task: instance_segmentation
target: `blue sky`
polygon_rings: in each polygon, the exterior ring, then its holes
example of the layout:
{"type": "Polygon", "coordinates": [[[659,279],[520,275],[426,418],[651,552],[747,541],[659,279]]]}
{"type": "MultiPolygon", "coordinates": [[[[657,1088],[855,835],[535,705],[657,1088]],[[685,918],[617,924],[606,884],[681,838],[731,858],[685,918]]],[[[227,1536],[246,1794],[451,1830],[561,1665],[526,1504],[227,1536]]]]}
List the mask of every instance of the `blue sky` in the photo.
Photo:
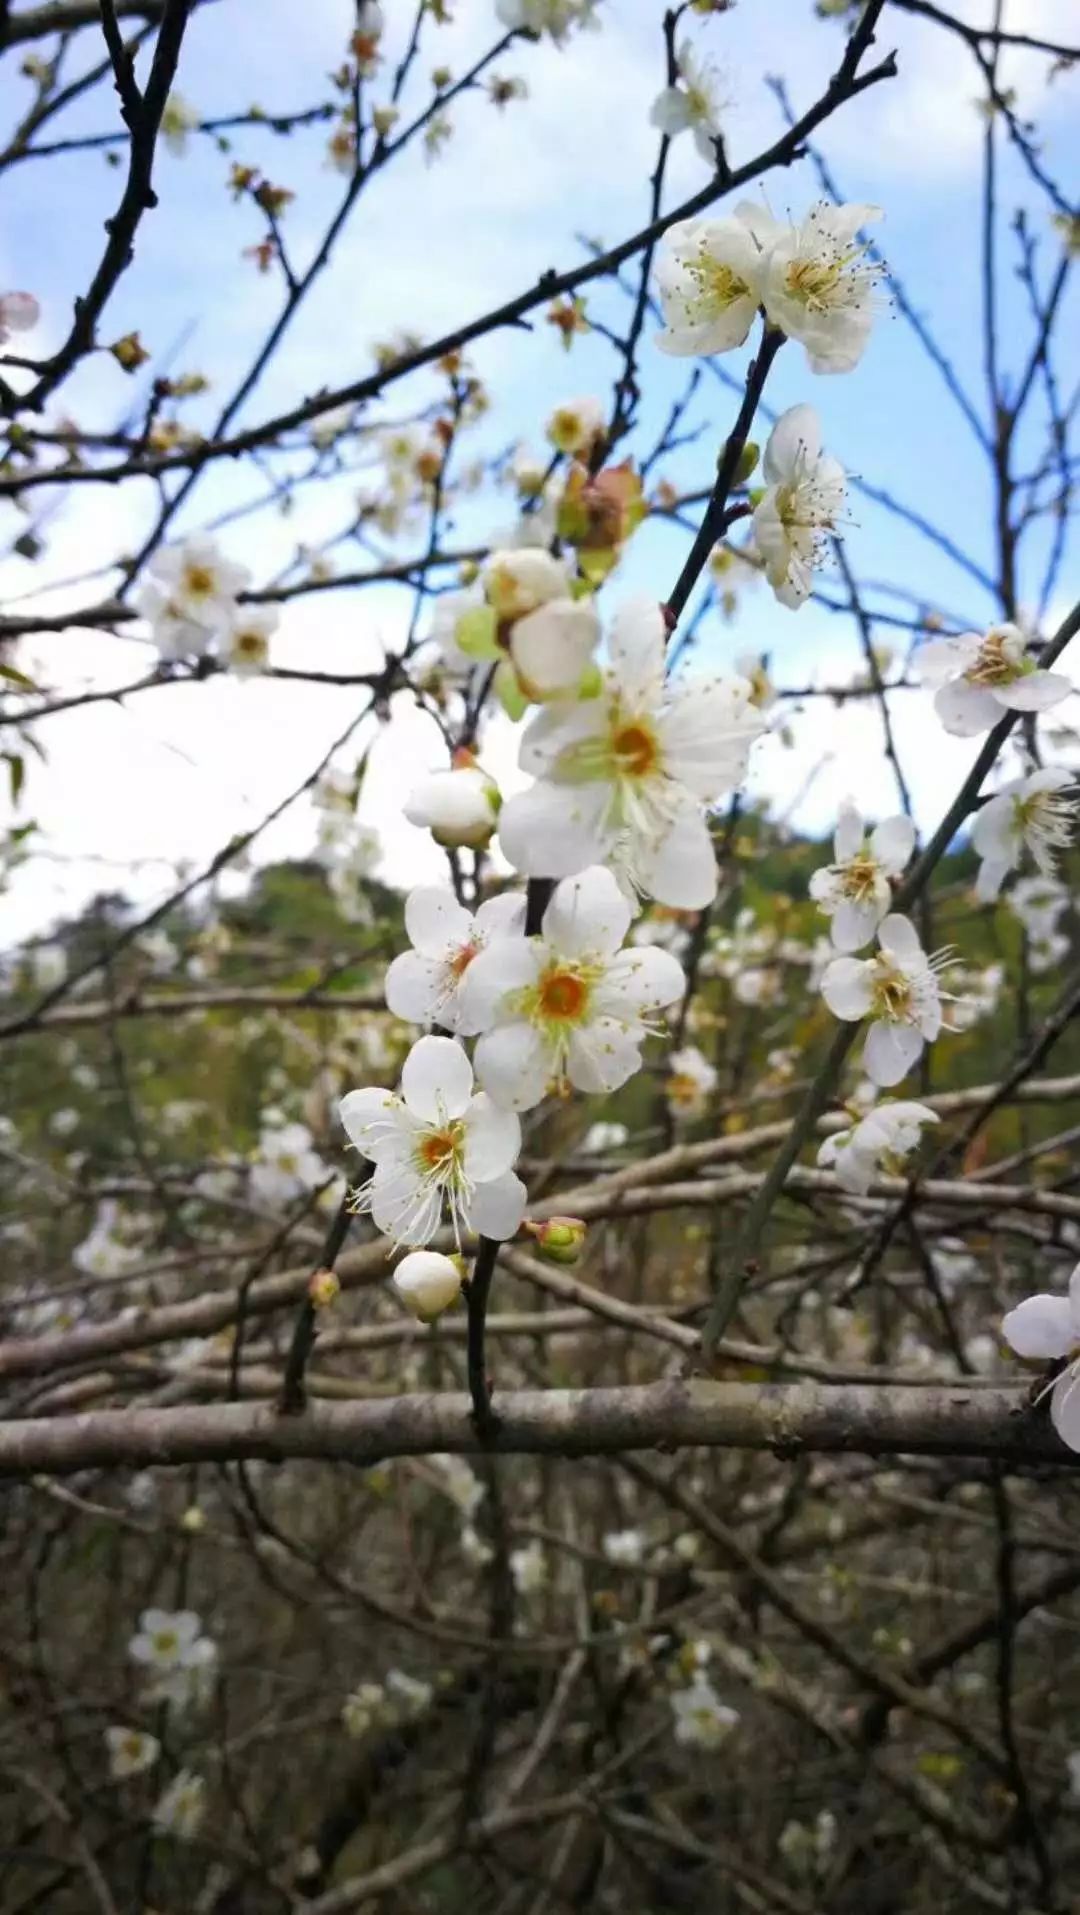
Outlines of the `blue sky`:
{"type": "MultiPolygon", "coordinates": [[[[369,370],[371,342],[401,326],[432,336],[580,258],[580,233],[612,242],[644,223],[655,142],[647,112],[661,80],[660,6],[607,0],[601,33],[577,37],[566,50],[517,44],[496,68],[526,78],[531,98],[500,114],[479,94],[459,103],[447,156],[429,168],[415,147],[373,187],[242,418],[254,421],[369,370]]],[[[10,937],[26,935],[99,882],[124,882],[148,898],[170,882],[166,860],[207,858],[233,830],[251,825],[313,764],[348,716],[341,692],[214,681],[51,720],[41,733],[51,764],[31,774],[30,807],[48,830],[50,857],[21,873],[5,904],[10,937]]],[[[881,204],[881,247],[985,417],[978,266],[981,144],[977,70],[961,45],[924,22],[888,9],[877,50],[896,46],[902,75],[843,108],[819,136],[844,196],[881,204]]],[[[191,422],[205,426],[243,373],[278,307],[280,291],[241,255],[259,235],[252,208],[234,204],[224,187],[229,157],[256,164],[297,193],[284,228],[300,265],[316,243],[343,183],[325,164],[325,127],[280,139],[264,128],[240,131],[227,157],[205,136],[158,162],[159,208],[141,226],[135,265],[121,282],[102,328],[106,341],[134,328],[173,371],[198,366],[214,383],[191,422]]],[[[783,351],[767,397],[776,408],[810,399],[844,465],[941,525],[982,566],[993,566],[992,502],[984,455],[901,316],[884,312],[859,370],[841,378],[814,378],[797,346],[783,351]]],[[[182,63],[179,89],[201,114],[296,111],[327,97],[326,73],[339,63],[353,8],[343,0],[310,0],[300,42],[293,0],[222,0],[195,15],[182,63]]],[[[0,283],[35,290],[46,313],[35,350],[61,338],[73,295],[88,279],[121,178],[97,152],[27,164],[6,173],[0,283]]],[[[782,122],[764,76],[782,74],[797,109],[817,97],[842,48],[841,27],[814,19],[808,0],[746,0],[721,17],[689,16],[688,36],[726,75],[728,149],[736,165],[774,137],[782,122]]],[[[893,802],[873,717],[815,707],[796,726],[796,750],[771,740],[759,753],[752,789],[784,811],[819,765],[799,821],[825,829],[849,789],[879,812],[893,802]]],[[[477,449],[540,441],[544,417],[560,399],[610,391],[612,359],[602,339],[583,339],[566,358],[548,326],[485,339],[472,354],[494,402],[477,449]]],[[[858,665],[853,625],[813,606],[791,615],[763,587],[747,595],[736,623],[704,626],[698,659],[714,667],[747,650],[768,650],[780,682],[833,681],[858,665]]],[[[150,486],[77,491],[48,518],[46,559],[3,565],[5,599],[98,564],[135,544],[155,510],[150,486]]],[[[887,579],[982,624],[996,608],[977,583],[897,519],[855,495],[846,547],[859,578],[887,579]]],[[[409,615],[407,593],[324,594],[288,606],[274,655],[281,663],[363,669],[409,615]]],[[[433,732],[409,718],[376,754],[363,808],[387,837],[387,868],[412,877],[435,870],[427,842],[398,815],[413,773],[438,757],[433,732]]],[[[1003,72],[1054,176],[1075,193],[1077,77],[1048,78],[1044,57],[1011,54],[1003,72]]],[[[300,539],[315,543],[342,524],[355,481],[314,491],[287,522],[266,513],[230,528],[224,543],[263,582],[275,576],[300,539]]],[[[942,735],[921,696],[897,698],[896,723],[924,824],[935,821],[972,751],[942,735]]],[[[70,630],[25,648],[54,688],[123,683],[143,671],[149,654],[135,642],[70,630]]],[[[1005,365],[1021,364],[1029,343],[1007,215],[1028,205],[1046,275],[1059,254],[1043,207],[1009,154],[1002,165],[1002,331],[1005,365]]],[[[82,367],[52,411],[108,430],[142,397],[155,365],[130,381],[103,355],[82,367]]],[[[648,525],[604,596],[669,589],[687,545],[685,532],[648,525]]],[[[459,0],[454,26],[431,34],[415,104],[436,61],[460,74],[494,37],[490,0],[459,0]]],[[[702,484],[735,409],[731,396],[706,376],[692,417],[702,436],[671,470],[675,479],[702,484]]],[[[647,448],[688,371],[645,341],[641,448],[647,448]]],[[[262,490],[252,472],[221,464],[198,486],[181,525],[190,528],[262,490]]],[[[1067,40],[1076,20],[1070,0],[1010,0],[1006,25],[1067,40]]],[[[807,161],[764,182],[773,211],[798,215],[818,191],[807,161]]],[[[64,134],[104,132],[118,125],[115,96],[102,88],[64,119],[64,134]]],[[[687,137],[673,149],[668,204],[702,185],[706,169],[687,137]]],[[[262,856],[303,851],[311,840],[311,815],[301,808],[266,838],[262,856]]],[[[509,516],[508,502],[485,498],[460,510],[458,532],[483,537],[509,516]]],[[[1079,369],[1075,297],[1062,318],[1059,379],[1069,394],[1079,369]]],[[[612,289],[590,290],[589,313],[620,326],[627,307],[612,289]]],[[[28,83],[8,76],[0,94],[6,125],[26,102],[28,83]]],[[[491,737],[492,768],[512,778],[513,741],[502,731],[491,737]]],[[[44,600],[69,609],[107,589],[108,578],[44,600]]],[[[388,417],[431,391],[422,379],[387,396],[388,417]]],[[[386,1],[392,53],[413,11],[386,1]]],[[[1069,604],[1067,568],[1049,622],[1069,604]]],[[[1036,568],[1021,581],[1024,602],[1035,596],[1036,568]]],[[[5,544],[22,524],[4,507],[5,544]]],[[[744,352],[722,362],[739,377],[744,352]]]]}

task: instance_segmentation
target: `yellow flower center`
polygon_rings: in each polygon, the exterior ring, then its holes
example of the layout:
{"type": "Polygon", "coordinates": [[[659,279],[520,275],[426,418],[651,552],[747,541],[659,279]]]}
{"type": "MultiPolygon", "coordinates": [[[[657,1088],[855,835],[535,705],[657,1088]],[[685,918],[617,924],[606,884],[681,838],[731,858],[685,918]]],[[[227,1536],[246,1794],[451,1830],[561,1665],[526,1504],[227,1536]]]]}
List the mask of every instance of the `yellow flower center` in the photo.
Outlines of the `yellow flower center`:
{"type": "Polygon", "coordinates": [[[845,271],[860,256],[861,248],[855,248],[831,261],[818,258],[794,259],[786,270],[786,286],[790,295],[811,310],[827,311],[840,287],[845,271]]]}
{"type": "Polygon", "coordinates": [[[1025,666],[1006,654],[1004,635],[991,631],[982,643],[977,659],[965,676],[969,683],[983,686],[1006,685],[1025,675],[1025,666]]]}
{"type": "Polygon", "coordinates": [[[178,1638],[175,1631],[165,1630],[156,1633],[152,1639],[154,1648],[157,1654],[161,1656],[167,1656],[173,1654],[178,1646],[178,1638]]]}
{"type": "Polygon", "coordinates": [[[710,311],[721,310],[750,295],[750,288],[729,264],[717,261],[703,252],[697,261],[690,264],[687,269],[698,288],[696,306],[701,317],[710,311]]]}
{"type": "Polygon", "coordinates": [[[842,869],[842,887],[846,897],[857,902],[873,898],[878,874],[877,862],[869,853],[863,851],[846,863],[842,869]]]}
{"type": "Polygon", "coordinates": [[[199,597],[212,595],[215,587],[214,575],[211,569],[203,565],[191,564],[185,568],[185,581],[188,592],[193,596],[199,597]]]}
{"type": "Polygon", "coordinates": [[[444,1174],[455,1167],[464,1137],[464,1126],[459,1120],[439,1129],[426,1132],[420,1140],[417,1149],[417,1155],[422,1169],[429,1173],[444,1174]]]}
{"type": "Polygon", "coordinates": [[[696,1102],[701,1092],[701,1087],[695,1077],[685,1073],[673,1073],[669,1078],[667,1084],[667,1094],[670,1102],[678,1106],[689,1106],[696,1102]]]}
{"type": "Polygon", "coordinates": [[[883,957],[877,961],[874,985],[872,1015],[889,1021],[909,1021],[912,1008],[912,992],[910,980],[883,957]]]}

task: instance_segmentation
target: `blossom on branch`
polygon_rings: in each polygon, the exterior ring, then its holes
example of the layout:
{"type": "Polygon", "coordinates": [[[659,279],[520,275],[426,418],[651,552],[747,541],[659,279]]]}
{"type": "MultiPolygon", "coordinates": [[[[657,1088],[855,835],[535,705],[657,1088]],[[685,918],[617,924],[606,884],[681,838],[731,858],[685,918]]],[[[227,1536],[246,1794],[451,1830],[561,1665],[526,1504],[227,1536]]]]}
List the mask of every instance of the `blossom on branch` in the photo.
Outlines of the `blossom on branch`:
{"type": "Polygon", "coordinates": [[[956,736],[971,737],[988,731],[1002,719],[1006,711],[1037,712],[1058,704],[1072,692],[1072,683],[1064,675],[1040,669],[1028,651],[1025,635],[1012,623],[992,627],[983,637],[973,633],[926,642],[916,654],[915,664],[923,682],[935,688],[934,707],[946,731],[956,736]]]}
{"type": "Polygon", "coordinates": [[[889,910],[892,895],[890,881],[902,874],[914,847],[915,829],[911,820],[900,813],[877,826],[867,840],[862,817],[849,800],[840,806],[834,840],[834,863],[813,872],[808,890],[822,912],[831,918],[831,940],[837,951],[854,952],[868,943],[889,910]]]}
{"type": "Polygon", "coordinates": [[[586,1093],[610,1092],[623,1085],[641,1066],[640,1048],[661,1008],[681,997],[686,985],[683,969],[670,954],[654,946],[621,949],[632,919],[632,907],[609,870],[597,866],[559,884],[545,910],[540,937],[492,946],[468,967],[461,994],[469,1028],[482,1031],[474,1053],[478,1080],[497,1103],[515,1111],[532,1108],[550,1088],[560,1089],[567,1083],[586,1093]]]}
{"type": "Polygon", "coordinates": [[[1052,880],[1056,869],[1056,853],[1072,841],[1077,801],[1077,774],[1062,770],[1038,769],[1022,779],[1014,781],[987,802],[979,812],[972,827],[971,842],[981,861],[975,893],[982,902],[993,902],[1009,872],[1020,863],[1027,849],[1041,873],[1052,880]],[[1067,799],[1062,795],[1068,790],[1073,794],[1067,799]]]}
{"type": "Polygon", "coordinates": [[[407,1022],[439,1025],[453,1033],[473,1035],[483,1026],[470,1024],[462,999],[462,987],[470,967],[484,950],[500,953],[508,939],[520,939],[524,926],[524,899],[520,894],[506,893],[490,899],[471,915],[447,888],[422,886],[411,891],[405,903],[405,929],[413,950],[399,954],[388,967],[384,989],[389,1010],[407,1022]]]}
{"type": "Polygon", "coordinates": [[[706,355],[729,350],[745,342],[763,295],[765,256],[763,238],[770,219],[755,203],[739,202],[732,216],[719,219],[694,219],[673,225],[665,235],[658,255],[657,282],[666,329],[656,336],[659,348],[672,355],[706,355]]]}
{"type": "Polygon", "coordinates": [[[625,604],[617,615],[609,642],[610,661],[599,695],[571,705],[554,704],[537,715],[524,733],[519,763],[538,780],[528,791],[507,801],[500,816],[500,842],[507,860],[527,876],[564,877],[598,863],[611,864],[626,889],[681,908],[698,909],[712,901],[717,885],[715,859],[703,803],[735,788],[745,775],[751,745],[765,727],[745,681],[737,678],[665,680],[666,624],[659,604],[642,598],[625,604]]]}
{"type": "Polygon", "coordinates": [[[869,1020],[862,1066],[874,1083],[887,1088],[899,1082],[916,1063],[926,1043],[934,1041],[942,1028],[943,1014],[937,973],[949,959],[947,951],[928,958],[909,918],[890,913],[878,927],[879,952],[871,959],[839,956],[827,966],[820,984],[826,1003],[835,1016],[847,1021],[869,1020]]]}
{"type": "Polygon", "coordinates": [[[752,513],[755,543],[762,556],[766,576],[779,602],[795,610],[810,596],[813,570],[821,565],[828,554],[827,534],[835,531],[846,505],[845,471],[834,457],[821,451],[821,424],[813,407],[803,403],[784,412],[773,427],[764,452],[763,473],[768,485],[752,513]]]}
{"type": "Polygon", "coordinates": [[[1001,1328],[1005,1340],[1016,1354],[1025,1359],[1045,1361],[1068,1359],[1068,1366],[1057,1378],[1050,1390],[1050,1418],[1063,1442],[1073,1451],[1080,1451],[1080,1363],[1080,1267],[1079,1263],[1073,1270],[1065,1297],[1042,1292],[1026,1299],[1004,1316],[1001,1328]]]}
{"type": "Polygon", "coordinates": [[[695,145],[702,157],[711,165],[716,165],[715,143],[721,133],[720,114],[727,101],[722,95],[720,74],[713,64],[699,60],[691,42],[682,42],[676,56],[677,81],[664,88],[654,101],[650,113],[650,124],[670,139],[687,130],[692,131],[695,145]]]}
{"type": "Polygon", "coordinates": [[[397,1243],[423,1245],[430,1241],[442,1221],[444,1204],[457,1242],[471,1231],[501,1241],[514,1236],[524,1213],[526,1190],[511,1168],[520,1151],[520,1124],[515,1116],[498,1108],[486,1094],[473,1094],[473,1069],[463,1049],[449,1037],[425,1036],[416,1042],[405,1061],[398,1094],[378,1087],[351,1091],[340,1104],[341,1121],[353,1145],[374,1164],[374,1175],[353,1194],[355,1209],[370,1212],[378,1229],[397,1243]]]}
{"type": "Polygon", "coordinates": [[[822,1141],[817,1158],[818,1167],[832,1170],[841,1186],[855,1194],[866,1194],[873,1177],[883,1174],[900,1175],[905,1158],[918,1146],[923,1125],[940,1121],[934,1111],[921,1103],[897,1101],[876,1105],[850,1129],[837,1132],[822,1141]]]}

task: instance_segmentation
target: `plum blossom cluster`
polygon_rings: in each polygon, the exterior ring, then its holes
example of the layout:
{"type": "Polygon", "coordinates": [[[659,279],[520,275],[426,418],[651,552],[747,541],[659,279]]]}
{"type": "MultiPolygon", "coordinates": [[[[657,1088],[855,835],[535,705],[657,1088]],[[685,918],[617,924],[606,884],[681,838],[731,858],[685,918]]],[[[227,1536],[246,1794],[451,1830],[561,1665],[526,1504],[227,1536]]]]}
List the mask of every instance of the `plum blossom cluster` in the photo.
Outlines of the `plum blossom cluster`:
{"type": "Polygon", "coordinates": [[[213,1693],[217,1668],[217,1644],[203,1632],[201,1620],[195,1612],[186,1610],[172,1612],[151,1608],[142,1612],[138,1629],[128,1644],[129,1657],[147,1674],[143,1700],[148,1704],[167,1704],[179,1713],[204,1705],[213,1693]]]}
{"type": "Polygon", "coordinates": [[[279,620],[274,608],[243,603],[240,597],[251,579],[247,569],[224,556],[213,538],[202,534],[175,546],[166,546],[150,561],[138,608],[150,625],[151,635],[163,661],[216,659],[240,678],[263,672],[269,664],[270,640],[279,620]]]}

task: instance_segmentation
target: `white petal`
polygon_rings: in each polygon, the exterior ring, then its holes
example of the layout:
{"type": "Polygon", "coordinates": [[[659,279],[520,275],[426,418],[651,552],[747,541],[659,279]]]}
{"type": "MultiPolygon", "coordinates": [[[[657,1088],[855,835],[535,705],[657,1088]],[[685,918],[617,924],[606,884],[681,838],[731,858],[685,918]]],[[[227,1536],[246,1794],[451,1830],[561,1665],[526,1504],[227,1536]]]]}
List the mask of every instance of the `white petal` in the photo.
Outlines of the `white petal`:
{"type": "Polygon", "coordinates": [[[834,853],[837,864],[847,863],[862,850],[865,828],[861,814],[850,800],[844,800],[838,810],[834,841],[834,853]]]}
{"type": "Polygon", "coordinates": [[[340,1102],[339,1113],[342,1124],[351,1142],[366,1156],[374,1160],[382,1142],[389,1140],[395,1126],[388,1121],[399,1102],[391,1091],[381,1088],[371,1087],[348,1092],[340,1102]]]}
{"type": "Polygon", "coordinates": [[[384,993],[389,1010],[404,1021],[423,1024],[435,1021],[442,993],[443,966],[438,962],[415,951],[402,952],[388,967],[384,983],[384,993]]]}
{"type": "Polygon", "coordinates": [[[479,906],[474,919],[475,930],[486,940],[496,937],[521,936],[524,930],[526,902],[523,892],[507,891],[496,895],[479,906]]]}
{"type": "Polygon", "coordinates": [[[528,1193],[525,1185],[511,1170],[500,1177],[478,1185],[468,1207],[468,1226],[478,1234],[495,1241],[506,1241],[516,1234],[525,1211],[528,1193]]]}
{"type": "Polygon", "coordinates": [[[409,893],[405,907],[405,929],[411,943],[416,950],[431,958],[440,957],[453,947],[467,942],[472,928],[472,918],[447,887],[420,886],[409,893]]]}
{"type": "Polygon", "coordinates": [[[641,1062],[639,1044],[627,1031],[623,1023],[614,1019],[599,1017],[571,1032],[568,1045],[567,1074],[576,1088],[586,1094],[606,1094],[620,1087],[638,1070],[641,1062]]]}
{"type": "Polygon", "coordinates": [[[525,686],[534,696],[542,697],[575,691],[589,665],[600,635],[599,620],[591,602],[562,599],[545,605],[515,623],[511,633],[510,646],[512,658],[525,686]]]}
{"type": "Polygon", "coordinates": [[[467,1107],[473,1088],[473,1072],[463,1047],[451,1039],[439,1036],[424,1036],[414,1044],[404,1063],[401,1080],[401,1091],[410,1112],[421,1120],[432,1123],[460,1117],[467,1107]]]}
{"type": "Polygon", "coordinates": [[[923,959],[922,946],[914,924],[902,914],[891,913],[881,921],[878,932],[879,943],[884,951],[905,965],[920,964],[923,959]]]}
{"type": "Polygon", "coordinates": [[[676,86],[669,86],[662,90],[653,103],[649,116],[650,124],[670,139],[691,126],[693,117],[687,95],[676,86]]]}
{"type": "Polygon", "coordinates": [[[501,809],[499,821],[499,844],[510,865],[527,876],[565,877],[601,860],[607,849],[607,837],[602,828],[604,810],[610,794],[604,783],[582,786],[539,781],[525,792],[510,799],[501,809]]]}
{"type": "Polygon", "coordinates": [[[749,701],[749,687],[743,678],[720,678],[712,680],[682,679],[669,688],[668,705],[658,725],[664,757],[672,775],[702,799],[712,800],[741,782],[745,774],[751,745],[766,728],[762,715],[749,701]]]}
{"type": "Polygon", "coordinates": [[[663,687],[667,630],[658,600],[642,596],[624,602],[617,610],[608,643],[612,669],[626,704],[632,710],[653,706],[659,699],[663,687]]]}
{"type": "Polygon", "coordinates": [[[1036,711],[1050,708],[1069,696],[1073,689],[1071,681],[1063,675],[1047,671],[1037,670],[1023,676],[1009,684],[993,688],[992,695],[999,704],[1009,709],[1021,711],[1036,711]]]}
{"type": "Polygon", "coordinates": [[[714,848],[703,816],[699,811],[686,809],[677,818],[664,838],[654,847],[644,847],[637,860],[637,872],[644,888],[656,901],[680,909],[702,909],[715,898],[718,882],[714,848]]]}
{"type": "Polygon", "coordinates": [[[628,1008],[637,1011],[655,1011],[680,1000],[686,988],[686,978],[682,966],[672,954],[658,946],[635,946],[619,952],[608,967],[605,978],[595,991],[597,1009],[614,1016],[625,1015],[628,1008]]]}
{"type": "Polygon", "coordinates": [[[901,1081],[921,1054],[924,1040],[920,1031],[910,1024],[890,1024],[875,1019],[868,1032],[863,1053],[863,1066],[870,1078],[883,1087],[889,1087],[901,1081]]]}
{"type": "Polygon", "coordinates": [[[826,967],[821,980],[821,992],[828,1007],[836,1017],[850,1021],[861,1019],[870,1010],[873,994],[873,971],[871,962],[850,957],[842,957],[834,960],[826,967]]]}
{"type": "Polygon", "coordinates": [[[1066,1297],[1041,1293],[1025,1299],[1005,1316],[1002,1322],[1002,1336],[1018,1356],[1030,1359],[1053,1359],[1066,1356],[1074,1345],[1075,1329],[1069,1302],[1066,1297]]]}
{"type": "Polygon", "coordinates": [[[478,1080],[491,1098],[506,1111],[531,1109],[544,1098],[551,1073],[551,1059],[539,1032],[529,1023],[524,1020],[501,1026],[481,1036],[475,1048],[474,1060],[478,1080]]]}
{"type": "Polygon", "coordinates": [[[1071,1368],[1059,1378],[1052,1391],[1050,1408],[1051,1420],[1060,1438],[1071,1451],[1080,1452],[1080,1380],[1071,1368]]]}
{"type": "Polygon", "coordinates": [[[914,659],[915,668],[922,683],[932,687],[937,687],[961,675],[975,664],[981,648],[982,640],[977,634],[970,633],[954,637],[931,640],[918,647],[914,659]]]}
{"type": "Polygon", "coordinates": [[[993,903],[998,897],[1005,879],[1012,867],[1012,861],[985,859],[980,866],[975,887],[976,896],[982,903],[993,903]]]}
{"type": "Polygon", "coordinates": [[[464,974],[459,990],[459,1027],[463,1034],[471,1035],[488,1029],[496,1019],[503,998],[508,991],[526,988],[535,981],[542,961],[538,945],[532,940],[497,940],[475,957],[464,974]]]}
{"type": "Polygon", "coordinates": [[[556,888],[544,913],[542,928],[544,940],[560,954],[571,957],[596,954],[607,955],[617,951],[630,927],[633,911],[612,873],[604,867],[597,865],[561,882],[556,888]]]}
{"type": "Polygon", "coordinates": [[[844,952],[855,952],[867,944],[873,936],[882,915],[881,907],[873,901],[858,902],[843,898],[837,906],[831,924],[831,940],[835,948],[844,952]]]}
{"type": "Polygon", "coordinates": [[[912,853],[915,841],[915,828],[911,819],[905,815],[900,814],[881,822],[871,834],[870,847],[875,859],[888,876],[897,876],[902,872],[912,853]]]}
{"type": "Polygon", "coordinates": [[[377,1166],[371,1189],[371,1214],[377,1229],[397,1243],[423,1244],[431,1240],[441,1221],[441,1195],[438,1187],[426,1184],[411,1165],[392,1168],[377,1166]]]}
{"type": "Polygon", "coordinates": [[[955,736],[974,737],[992,728],[1003,715],[998,701],[990,691],[968,684],[964,679],[956,679],[944,685],[935,693],[934,708],[945,730],[955,736]]]}
{"type": "Polygon", "coordinates": [[[481,1093],[472,1098],[465,1116],[464,1170],[471,1182],[482,1183],[500,1176],[515,1163],[521,1147],[521,1130],[519,1121],[513,1113],[496,1106],[489,1096],[481,1093]]]}
{"type": "Polygon", "coordinates": [[[821,427],[819,418],[813,406],[803,403],[790,408],[780,415],[768,438],[763,459],[763,473],[769,484],[782,485],[790,481],[799,470],[816,462],[821,452],[821,427]]]}

